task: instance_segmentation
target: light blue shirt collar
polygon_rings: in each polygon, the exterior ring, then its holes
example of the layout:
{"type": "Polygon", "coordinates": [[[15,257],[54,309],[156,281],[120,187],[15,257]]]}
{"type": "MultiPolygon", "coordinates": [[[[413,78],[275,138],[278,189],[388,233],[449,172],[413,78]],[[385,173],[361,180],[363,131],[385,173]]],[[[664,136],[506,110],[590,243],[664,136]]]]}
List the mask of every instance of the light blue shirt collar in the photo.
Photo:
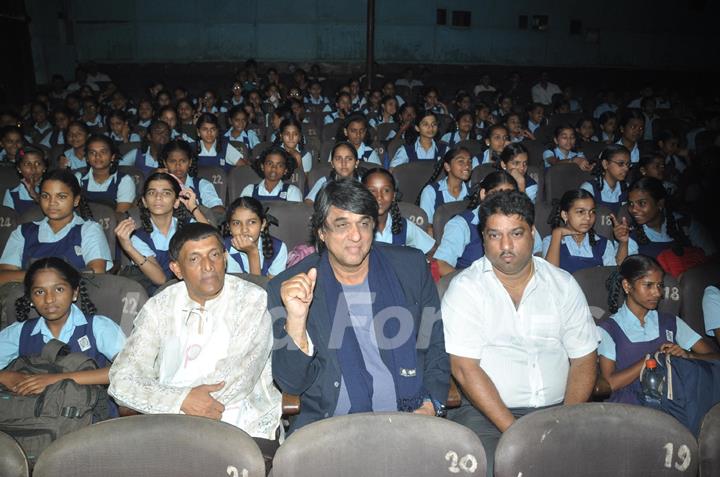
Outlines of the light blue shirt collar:
{"type": "MultiPolygon", "coordinates": [[[[81,326],[87,324],[87,320],[84,314],[75,304],[71,304],[70,313],[66,322],[63,326],[57,339],[65,343],[67,343],[72,336],[77,326],[81,326]]],[[[45,342],[55,338],[47,326],[45,319],[40,319],[31,333],[31,337],[41,332],[45,342]]]]}

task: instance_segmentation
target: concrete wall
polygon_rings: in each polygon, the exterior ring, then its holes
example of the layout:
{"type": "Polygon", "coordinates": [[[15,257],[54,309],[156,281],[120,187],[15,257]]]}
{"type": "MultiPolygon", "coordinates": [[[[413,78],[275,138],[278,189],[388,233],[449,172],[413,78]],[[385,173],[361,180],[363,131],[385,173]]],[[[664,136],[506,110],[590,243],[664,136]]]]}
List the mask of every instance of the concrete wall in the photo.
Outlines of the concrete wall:
{"type": "MultiPolygon", "coordinates": [[[[712,59],[720,57],[720,34],[712,21],[720,17],[720,2],[663,0],[553,1],[515,0],[511,2],[460,0],[376,0],[376,58],[379,63],[488,64],[566,66],[583,65],[655,68],[701,68],[712,59]],[[449,23],[454,9],[471,11],[472,23],[469,28],[436,25],[437,8],[447,9],[449,23]],[[548,31],[519,30],[518,15],[548,15],[548,31]],[[598,35],[592,40],[585,35],[570,35],[571,19],[582,21],[583,31],[592,30],[598,35]]],[[[250,57],[265,61],[299,61],[362,62],[365,54],[365,0],[130,0],[116,1],[78,0],[26,0],[27,11],[32,19],[33,50],[38,82],[57,70],[71,77],[74,62],[92,60],[111,63],[242,61],[250,57]]]]}

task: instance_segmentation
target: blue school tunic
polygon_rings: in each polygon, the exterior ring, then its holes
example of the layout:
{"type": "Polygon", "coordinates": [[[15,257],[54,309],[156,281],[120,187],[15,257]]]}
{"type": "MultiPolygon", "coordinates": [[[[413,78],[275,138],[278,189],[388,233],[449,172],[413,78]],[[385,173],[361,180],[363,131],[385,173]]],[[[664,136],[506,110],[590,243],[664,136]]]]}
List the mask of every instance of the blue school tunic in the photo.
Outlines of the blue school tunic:
{"type": "Polygon", "coordinates": [[[435,211],[442,205],[448,203],[464,200],[468,193],[467,185],[461,182],[461,187],[460,194],[456,197],[452,196],[448,190],[448,179],[446,177],[438,181],[430,184],[424,187],[421,193],[420,202],[420,206],[426,213],[428,217],[428,222],[432,224],[435,211]]]}
{"type": "MultiPolygon", "coordinates": [[[[30,196],[24,184],[20,184],[12,189],[6,191],[5,196],[3,201],[3,205],[13,209],[20,215],[27,210],[38,204],[30,196]]],[[[39,187],[36,187],[36,192],[39,193],[39,187]]]]}
{"type": "MultiPolygon", "coordinates": [[[[273,247],[273,254],[268,260],[263,256],[262,239],[258,239],[258,245],[261,264],[261,276],[267,276],[272,268],[275,273],[271,275],[276,275],[285,269],[285,263],[287,259],[287,249],[284,242],[272,236],[270,237],[273,247]]],[[[228,273],[249,273],[249,265],[246,254],[235,249],[232,245],[232,237],[224,237],[224,246],[233,262],[228,264],[228,273]]]]}
{"type": "Polygon", "coordinates": [[[560,247],[560,267],[572,274],[576,271],[597,266],[603,266],[604,264],[603,256],[607,247],[607,239],[603,237],[598,237],[595,244],[591,247],[592,253],[592,257],[584,257],[571,254],[571,253],[566,243],[562,240],[560,247]]]}
{"type": "Polygon", "coordinates": [[[617,181],[615,188],[611,188],[603,178],[603,186],[602,191],[596,181],[586,182],[581,185],[581,189],[585,190],[592,194],[595,199],[596,204],[600,204],[605,206],[615,214],[617,214],[623,204],[627,202],[627,194],[623,183],[617,181]]]}
{"type": "Polygon", "coordinates": [[[169,246],[169,242],[176,232],[177,220],[174,216],[166,237],[156,228],[154,223],[151,222],[153,227],[153,232],[149,233],[142,228],[136,229],[131,239],[133,247],[141,254],[147,256],[154,256],[160,266],[168,279],[175,277],[169,266],[170,261],[169,246]],[[148,253],[148,248],[153,253],[148,253]],[[137,242],[142,241],[142,245],[137,242]]]}
{"type": "Polygon", "coordinates": [[[456,269],[464,269],[470,266],[475,261],[484,256],[484,246],[478,228],[478,219],[476,211],[468,210],[459,215],[466,223],[470,232],[470,241],[465,247],[462,254],[457,260],[456,269]]]}
{"type": "MultiPolygon", "coordinates": [[[[645,323],[643,327],[637,318],[624,303],[617,313],[599,323],[601,338],[598,354],[616,362],[616,372],[629,368],[648,354],[654,353],[665,342],[675,343],[688,351],[701,338],[684,321],[673,315],[665,313],[659,313],[655,310],[648,311],[645,317],[645,323]]],[[[641,390],[639,379],[635,379],[631,384],[612,393],[608,401],[633,404],[639,404],[638,394],[641,390]]]]}
{"type": "Polygon", "coordinates": [[[150,152],[149,146],[146,152],[144,152],[139,148],[129,152],[125,155],[119,165],[136,167],[138,169],[147,177],[153,173],[159,166],[158,162],[155,159],[150,152]]]}
{"type": "Polygon", "coordinates": [[[64,238],[56,242],[39,242],[39,223],[31,222],[20,225],[21,233],[25,240],[20,268],[26,270],[32,262],[38,259],[52,256],[62,258],[79,270],[86,268],[86,264],[82,254],[82,233],[81,235],[82,224],[75,223],[64,238]]]}
{"type": "Polygon", "coordinates": [[[115,207],[118,202],[123,202],[132,203],[135,197],[135,186],[131,177],[119,172],[112,174],[106,182],[102,184],[97,185],[92,177],[92,171],[90,171],[83,177],[78,177],[84,195],[87,201],[105,204],[115,207]],[[92,190],[96,188],[91,186],[91,180],[94,186],[106,187],[106,190],[92,190]],[[123,179],[128,176],[127,180],[123,179]],[[123,181],[125,183],[123,188],[123,181]]]}
{"type": "Polygon", "coordinates": [[[206,207],[211,208],[225,205],[219,197],[215,188],[210,182],[202,178],[197,178],[187,175],[184,186],[192,189],[196,196],[198,203],[206,207]]]}
{"type": "Polygon", "coordinates": [[[215,155],[198,155],[198,167],[212,167],[219,166],[225,169],[226,172],[230,172],[232,165],[227,163],[226,159],[229,143],[227,140],[218,140],[215,145],[215,155]]]}
{"type": "MultiPolygon", "coordinates": [[[[71,352],[77,352],[82,353],[94,360],[99,368],[107,367],[109,361],[98,349],[93,328],[94,316],[85,314],[86,323],[75,327],[74,331],[66,343],[71,352]]],[[[19,356],[40,355],[45,344],[41,333],[33,333],[38,323],[42,318],[38,317],[33,319],[27,320],[23,324],[19,342],[19,356]]]]}
{"type": "Polygon", "coordinates": [[[287,199],[288,190],[291,185],[287,183],[283,183],[279,193],[276,195],[262,195],[260,191],[260,184],[254,184],[252,191],[252,197],[257,200],[264,201],[286,201],[287,199]]]}
{"type": "Polygon", "coordinates": [[[642,244],[638,241],[638,235],[636,230],[632,230],[630,233],[630,238],[634,243],[634,248],[632,241],[628,246],[629,250],[628,255],[640,254],[656,258],[662,252],[671,248],[674,242],[665,232],[664,236],[656,237],[662,240],[653,240],[651,232],[653,230],[643,224],[642,226],[648,239],[648,243],[642,244]]]}

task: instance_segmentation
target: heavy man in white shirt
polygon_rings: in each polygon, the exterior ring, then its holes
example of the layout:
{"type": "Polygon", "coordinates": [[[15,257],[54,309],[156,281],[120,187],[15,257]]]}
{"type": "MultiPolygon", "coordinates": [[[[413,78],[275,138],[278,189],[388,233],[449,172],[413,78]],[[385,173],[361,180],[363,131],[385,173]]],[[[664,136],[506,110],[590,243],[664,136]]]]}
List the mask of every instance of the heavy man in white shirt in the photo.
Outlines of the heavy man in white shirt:
{"type": "Polygon", "coordinates": [[[525,194],[514,191],[502,191],[488,197],[481,205],[479,211],[479,227],[484,241],[485,255],[454,278],[442,302],[446,350],[450,355],[452,373],[463,391],[463,405],[448,414],[451,419],[473,429],[483,441],[489,464],[488,475],[492,475],[492,458],[500,435],[522,416],[538,409],[563,404],[587,402],[596,380],[596,353],[599,337],[583,293],[571,275],[540,258],[532,256],[534,206],[525,194]]]}
{"type": "Polygon", "coordinates": [[[267,460],[276,450],[281,413],[281,395],[272,382],[270,355],[273,342],[270,316],[267,310],[267,295],[263,289],[242,279],[225,274],[227,257],[220,235],[215,228],[206,224],[194,223],[185,225],[170,241],[171,270],[183,281],[168,287],[147,302],[137,316],[132,334],[111,367],[109,393],[123,406],[148,414],[181,413],[219,420],[237,426],[255,438],[267,460]]]}

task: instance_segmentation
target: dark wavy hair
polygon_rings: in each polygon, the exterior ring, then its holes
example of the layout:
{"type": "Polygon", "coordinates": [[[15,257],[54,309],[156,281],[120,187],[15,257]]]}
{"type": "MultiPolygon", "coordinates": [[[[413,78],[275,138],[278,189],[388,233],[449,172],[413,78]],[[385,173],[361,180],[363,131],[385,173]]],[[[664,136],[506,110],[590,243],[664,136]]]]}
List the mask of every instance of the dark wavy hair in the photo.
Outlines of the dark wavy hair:
{"type": "Polygon", "coordinates": [[[118,171],[119,155],[119,150],[117,146],[113,140],[108,136],[100,134],[94,134],[89,137],[86,142],[84,146],[86,162],[88,157],[89,146],[91,143],[100,142],[104,143],[108,148],[113,158],[110,165],[109,173],[112,174],[116,173],[118,171]]]}
{"type": "Polygon", "coordinates": [[[264,150],[260,155],[257,160],[252,163],[251,166],[256,173],[264,180],[265,176],[262,167],[268,157],[272,155],[278,155],[282,157],[285,163],[286,170],[284,175],[281,177],[281,181],[286,181],[290,179],[295,171],[297,163],[290,153],[281,146],[275,144],[264,150]]]}
{"type": "Polygon", "coordinates": [[[16,300],[15,304],[17,320],[21,322],[27,320],[32,305],[31,296],[32,289],[35,277],[38,272],[44,270],[55,270],[64,280],[68,282],[73,290],[78,290],[78,305],[82,312],[89,315],[94,315],[97,311],[96,307],[89,298],[85,284],[79,272],[71,265],[60,258],[56,257],[44,257],[32,263],[27,270],[23,282],[24,290],[24,294],[16,300]]]}
{"type": "Polygon", "coordinates": [[[187,175],[192,177],[196,177],[198,172],[198,159],[190,144],[181,139],[175,139],[168,142],[161,150],[158,158],[159,166],[162,168],[167,168],[166,160],[172,152],[181,152],[188,156],[190,163],[187,175]]]}
{"type": "Polygon", "coordinates": [[[468,195],[470,198],[467,208],[469,210],[475,209],[480,203],[480,190],[484,190],[487,192],[503,184],[510,184],[516,191],[518,188],[517,182],[511,174],[504,170],[498,170],[489,174],[479,183],[472,187],[468,195]]]}
{"type": "MultiPolygon", "coordinates": [[[[610,144],[599,154],[598,158],[594,163],[592,173],[599,188],[599,191],[602,191],[604,187],[604,179],[606,171],[602,165],[602,161],[611,161],[616,156],[622,154],[627,154],[630,158],[630,151],[625,146],[617,144],[610,144]]],[[[624,181],[620,181],[620,186],[623,193],[627,190],[627,185],[624,181]]]]}
{"type": "MultiPolygon", "coordinates": [[[[336,151],[341,147],[345,147],[349,149],[356,161],[356,163],[359,162],[359,159],[356,148],[350,143],[346,141],[340,141],[335,144],[332,149],[330,155],[331,161],[334,156],[336,151]]],[[[338,178],[335,170],[332,167],[327,179],[329,181],[335,180],[338,178]]],[[[356,167],[353,172],[353,178],[359,181],[360,175],[358,171],[358,167],[356,167]]]]}
{"type": "Polygon", "coordinates": [[[657,270],[664,276],[664,271],[658,262],[654,258],[647,256],[638,254],[628,256],[619,267],[617,271],[613,272],[606,281],[606,288],[608,291],[608,305],[611,313],[615,313],[619,310],[623,303],[625,294],[622,285],[622,281],[626,280],[631,284],[645,276],[653,270],[657,270]]]}
{"type": "Polygon", "coordinates": [[[532,228],[534,224],[534,205],[526,194],[515,190],[511,191],[499,191],[488,196],[480,205],[478,216],[479,216],[478,230],[483,231],[489,217],[498,213],[509,216],[512,215],[518,215],[532,228]]]}
{"type": "Polygon", "coordinates": [[[467,153],[472,158],[472,153],[467,149],[463,147],[455,147],[448,150],[440,161],[437,161],[432,174],[427,182],[422,187],[415,201],[416,206],[420,204],[422,193],[425,187],[435,182],[441,175],[444,170],[444,165],[449,164],[456,158],[459,153],[463,152],[467,153]]]}

